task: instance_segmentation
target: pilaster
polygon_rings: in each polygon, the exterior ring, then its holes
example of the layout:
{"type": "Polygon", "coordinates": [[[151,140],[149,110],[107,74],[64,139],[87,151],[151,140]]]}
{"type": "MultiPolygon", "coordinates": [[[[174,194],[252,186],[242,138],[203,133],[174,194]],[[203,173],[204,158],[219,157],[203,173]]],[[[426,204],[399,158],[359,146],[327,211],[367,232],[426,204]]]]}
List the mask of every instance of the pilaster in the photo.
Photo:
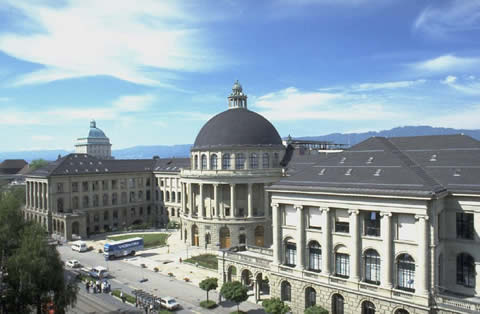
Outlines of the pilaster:
{"type": "Polygon", "coordinates": [[[393,263],[392,258],[392,245],[393,241],[392,236],[392,231],[391,220],[392,214],[387,212],[382,212],[381,214],[382,218],[381,223],[381,227],[383,255],[381,267],[382,273],[381,280],[381,285],[390,290],[393,286],[392,281],[392,267],[393,263]]]}
{"type": "Polygon", "coordinates": [[[274,259],[274,264],[278,265],[282,263],[281,254],[281,228],[280,217],[281,219],[280,207],[278,203],[273,203],[271,204],[272,208],[272,225],[273,237],[274,259]]]}
{"type": "Polygon", "coordinates": [[[358,281],[360,278],[360,274],[359,259],[360,255],[359,252],[361,245],[360,246],[359,225],[358,219],[359,217],[359,210],[349,210],[350,218],[350,231],[352,240],[351,243],[351,256],[350,254],[351,262],[350,260],[351,268],[351,274],[350,278],[354,281],[358,281]]]}
{"type": "Polygon", "coordinates": [[[416,215],[417,223],[418,245],[418,257],[416,263],[415,286],[416,294],[427,295],[429,288],[428,281],[428,267],[429,263],[428,256],[428,239],[429,239],[427,231],[428,229],[428,224],[427,224],[429,217],[425,215],[416,215]]]}
{"type": "Polygon", "coordinates": [[[249,218],[253,217],[252,198],[253,198],[252,191],[252,183],[248,183],[248,196],[247,194],[248,201],[247,199],[248,205],[248,218],[249,218]]]}
{"type": "Polygon", "coordinates": [[[297,235],[297,242],[298,240],[297,249],[297,263],[296,268],[299,270],[304,270],[305,268],[305,245],[306,247],[305,240],[305,221],[303,211],[303,206],[299,205],[295,205],[295,208],[297,212],[297,229],[296,227],[297,235]]]}
{"type": "Polygon", "coordinates": [[[323,223],[322,238],[322,260],[323,264],[322,267],[322,271],[325,275],[329,276],[331,273],[331,268],[330,263],[332,259],[331,236],[330,210],[329,208],[321,208],[322,214],[323,223]]]}
{"type": "Polygon", "coordinates": [[[230,184],[230,217],[235,217],[236,205],[236,199],[235,188],[235,184],[230,184]]]}

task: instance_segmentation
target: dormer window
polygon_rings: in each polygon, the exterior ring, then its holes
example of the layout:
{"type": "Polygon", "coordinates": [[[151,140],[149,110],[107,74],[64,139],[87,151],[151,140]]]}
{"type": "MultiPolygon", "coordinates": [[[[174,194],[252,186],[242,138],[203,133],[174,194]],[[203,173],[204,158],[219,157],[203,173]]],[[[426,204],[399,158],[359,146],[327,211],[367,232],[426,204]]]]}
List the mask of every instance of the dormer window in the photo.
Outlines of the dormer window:
{"type": "Polygon", "coordinates": [[[374,176],[380,176],[382,171],[382,169],[377,169],[374,174],[374,176]]]}
{"type": "Polygon", "coordinates": [[[437,161],[437,155],[435,154],[433,154],[430,159],[431,162],[437,161]]]}
{"type": "Polygon", "coordinates": [[[458,168],[454,170],[453,176],[457,177],[460,176],[461,176],[461,169],[458,169],[458,168]]]}
{"type": "Polygon", "coordinates": [[[352,168],[349,168],[346,172],[345,174],[346,176],[350,176],[352,171],[352,168]]]}
{"type": "Polygon", "coordinates": [[[369,164],[371,164],[373,162],[374,158],[375,157],[369,157],[366,163],[369,164]]]}
{"type": "Polygon", "coordinates": [[[346,157],[342,157],[340,161],[341,165],[342,164],[346,161],[346,157]]]}
{"type": "Polygon", "coordinates": [[[324,174],[326,170],[326,168],[324,168],[317,174],[320,175],[324,175],[324,174]]]}

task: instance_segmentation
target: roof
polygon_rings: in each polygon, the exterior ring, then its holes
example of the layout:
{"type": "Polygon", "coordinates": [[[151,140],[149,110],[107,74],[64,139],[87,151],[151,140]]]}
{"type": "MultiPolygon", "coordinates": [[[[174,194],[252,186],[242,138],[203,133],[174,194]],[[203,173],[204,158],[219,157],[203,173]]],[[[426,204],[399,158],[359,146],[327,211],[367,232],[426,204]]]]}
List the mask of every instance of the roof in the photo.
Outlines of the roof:
{"type": "Polygon", "coordinates": [[[156,159],[155,162],[154,167],[154,171],[165,172],[179,172],[181,168],[182,169],[185,169],[190,167],[190,158],[173,158],[169,159],[156,159]]]}
{"type": "MultiPolygon", "coordinates": [[[[285,177],[271,187],[271,189],[348,193],[352,193],[433,197],[447,192],[468,193],[480,193],[480,143],[469,136],[461,135],[439,135],[435,136],[403,137],[394,138],[372,137],[342,152],[337,153],[301,168],[299,171],[289,172],[290,176],[285,177]]],[[[290,166],[300,165],[293,160],[290,166]]]]}
{"type": "Polygon", "coordinates": [[[22,169],[27,163],[25,160],[21,159],[7,159],[0,163],[0,169],[8,169],[12,168],[17,169],[22,169]]]}
{"type": "Polygon", "coordinates": [[[116,173],[139,172],[153,172],[155,169],[171,168],[165,171],[179,172],[181,165],[189,164],[188,159],[183,158],[163,159],[128,159],[122,160],[100,159],[90,155],[72,153],[53,162],[46,166],[29,173],[28,176],[38,176],[43,177],[63,175],[78,175],[116,173]]]}
{"type": "Polygon", "coordinates": [[[241,146],[282,146],[282,141],[276,129],[269,121],[259,114],[244,108],[233,108],[225,111],[211,118],[202,128],[198,134],[192,149],[195,150],[209,148],[241,146]]]}

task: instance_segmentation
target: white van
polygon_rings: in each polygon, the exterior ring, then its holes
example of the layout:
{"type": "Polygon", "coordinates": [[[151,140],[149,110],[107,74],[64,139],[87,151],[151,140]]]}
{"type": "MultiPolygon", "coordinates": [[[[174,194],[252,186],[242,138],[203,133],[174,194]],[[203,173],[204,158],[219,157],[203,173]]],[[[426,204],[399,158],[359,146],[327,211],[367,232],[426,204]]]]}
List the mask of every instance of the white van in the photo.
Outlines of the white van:
{"type": "Polygon", "coordinates": [[[99,278],[97,279],[108,278],[109,276],[109,274],[106,268],[101,266],[97,266],[93,268],[92,268],[89,273],[93,278],[99,278]]]}
{"type": "Polygon", "coordinates": [[[71,247],[73,251],[84,252],[88,250],[86,243],[83,241],[77,241],[73,243],[71,247]]]}

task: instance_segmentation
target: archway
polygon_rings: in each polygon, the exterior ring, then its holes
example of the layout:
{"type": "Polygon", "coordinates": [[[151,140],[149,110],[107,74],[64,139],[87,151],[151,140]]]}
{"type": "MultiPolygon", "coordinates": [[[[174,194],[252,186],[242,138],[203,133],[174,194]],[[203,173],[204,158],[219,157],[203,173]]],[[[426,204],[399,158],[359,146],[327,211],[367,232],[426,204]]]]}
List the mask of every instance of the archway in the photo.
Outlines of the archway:
{"type": "Polygon", "coordinates": [[[232,282],[234,278],[236,275],[236,267],[234,266],[230,266],[227,271],[227,282],[232,282]]]}
{"type": "Polygon", "coordinates": [[[257,226],[255,229],[255,245],[261,247],[265,246],[264,245],[264,227],[262,226],[257,226]]]}
{"type": "Polygon", "coordinates": [[[195,225],[192,225],[192,231],[191,229],[192,239],[192,243],[191,241],[192,246],[199,246],[199,231],[197,225],[193,224],[195,225]]]}
{"type": "Polygon", "coordinates": [[[253,287],[252,284],[253,275],[252,274],[248,269],[246,269],[242,271],[241,276],[241,283],[249,288],[249,290],[253,287]]]}
{"type": "Polygon", "coordinates": [[[230,230],[227,228],[229,227],[222,227],[220,230],[220,248],[229,248],[231,245],[230,234],[230,230]]]}

